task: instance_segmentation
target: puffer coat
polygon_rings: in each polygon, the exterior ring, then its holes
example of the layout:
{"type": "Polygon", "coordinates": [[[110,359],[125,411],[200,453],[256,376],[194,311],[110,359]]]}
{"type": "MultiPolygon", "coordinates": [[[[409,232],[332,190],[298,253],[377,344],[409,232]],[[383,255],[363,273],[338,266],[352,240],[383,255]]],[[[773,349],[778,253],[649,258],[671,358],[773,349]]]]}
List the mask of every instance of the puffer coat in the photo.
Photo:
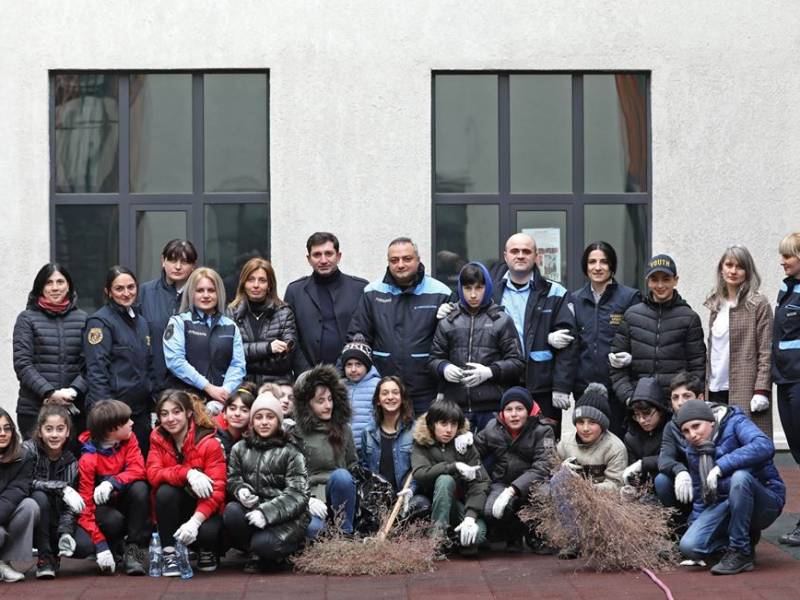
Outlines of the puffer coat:
{"type": "Polygon", "coordinates": [[[63,534],[73,535],[77,524],[77,514],[72,512],[63,499],[63,492],[65,487],[69,486],[77,491],[78,483],[78,465],[76,457],[69,450],[64,450],[59,458],[55,461],[50,459],[40,444],[36,440],[30,439],[23,442],[24,449],[33,459],[33,476],[31,486],[31,493],[38,491],[47,494],[51,511],[50,515],[51,523],[54,518],[58,518],[57,532],[59,536],[63,534]]]}
{"type": "Polygon", "coordinates": [[[381,377],[373,365],[359,382],[353,382],[347,379],[342,380],[346,388],[352,411],[351,427],[357,451],[361,452],[361,440],[362,432],[374,422],[373,411],[373,396],[381,377]]]}
{"type": "Polygon", "coordinates": [[[291,439],[282,435],[263,438],[251,434],[235,444],[229,458],[227,476],[227,493],[235,498],[238,491],[244,487],[259,498],[258,508],[264,515],[267,527],[283,542],[298,542],[304,539],[309,521],[307,506],[309,497],[307,472],[304,457],[291,439]]]}

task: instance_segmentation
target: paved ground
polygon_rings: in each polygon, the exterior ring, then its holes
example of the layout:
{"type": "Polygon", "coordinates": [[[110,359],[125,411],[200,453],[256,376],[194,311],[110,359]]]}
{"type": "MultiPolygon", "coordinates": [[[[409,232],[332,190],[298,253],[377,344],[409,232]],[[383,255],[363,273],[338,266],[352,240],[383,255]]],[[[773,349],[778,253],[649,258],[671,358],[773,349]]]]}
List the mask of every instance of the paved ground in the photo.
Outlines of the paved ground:
{"type": "MultiPolygon", "coordinates": [[[[177,579],[117,576],[101,577],[94,575],[93,564],[83,561],[65,561],[59,578],[51,582],[36,582],[31,572],[24,583],[0,584],[0,599],[117,600],[225,600],[259,598],[299,600],[317,598],[349,600],[359,598],[462,600],[534,598],[545,600],[568,599],[656,600],[665,598],[664,594],[644,573],[598,574],[575,570],[576,563],[548,557],[494,553],[477,560],[456,558],[440,563],[434,573],[415,576],[393,576],[378,578],[349,578],[310,576],[287,573],[245,576],[234,563],[212,575],[199,574],[189,581],[177,579]]],[[[659,575],[676,599],[773,600],[800,599],[800,548],[793,552],[775,543],[776,537],[794,524],[800,514],[800,472],[787,454],[780,454],[777,460],[789,490],[786,510],[778,522],[766,531],[758,550],[758,563],[755,571],[731,577],[714,577],[706,571],[681,570],[659,575]]]]}

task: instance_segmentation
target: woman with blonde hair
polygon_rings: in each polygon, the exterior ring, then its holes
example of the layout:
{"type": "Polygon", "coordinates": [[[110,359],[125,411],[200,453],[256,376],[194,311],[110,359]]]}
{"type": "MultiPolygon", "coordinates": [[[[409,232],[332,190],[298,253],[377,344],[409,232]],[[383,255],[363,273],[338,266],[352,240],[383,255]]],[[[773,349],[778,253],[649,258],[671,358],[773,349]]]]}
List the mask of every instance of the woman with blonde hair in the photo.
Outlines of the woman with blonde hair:
{"type": "Polygon", "coordinates": [[[703,305],[710,310],[707,356],[706,387],[708,400],[738,407],[746,414],[771,438],[772,434],[772,413],[769,409],[772,383],[770,372],[772,313],[769,300],[758,291],[761,281],[752,256],[745,246],[734,245],[727,248],[718,262],[715,287],[703,305]]]}
{"type": "Polygon", "coordinates": [[[291,308],[278,297],[276,277],[270,261],[257,257],[249,260],[242,269],[235,297],[228,307],[227,314],[236,324],[241,332],[246,362],[247,379],[259,385],[269,381],[291,377],[293,355],[297,338],[295,319],[291,308]]]}
{"type": "Polygon", "coordinates": [[[245,360],[241,335],[236,323],[223,314],[225,303],[225,290],[221,278],[213,269],[202,267],[195,270],[187,281],[180,308],[180,314],[171,317],[164,333],[163,344],[166,364],[171,376],[170,386],[189,389],[204,396],[208,413],[213,417],[221,411],[227,398],[238,388],[245,376],[245,360]]]}

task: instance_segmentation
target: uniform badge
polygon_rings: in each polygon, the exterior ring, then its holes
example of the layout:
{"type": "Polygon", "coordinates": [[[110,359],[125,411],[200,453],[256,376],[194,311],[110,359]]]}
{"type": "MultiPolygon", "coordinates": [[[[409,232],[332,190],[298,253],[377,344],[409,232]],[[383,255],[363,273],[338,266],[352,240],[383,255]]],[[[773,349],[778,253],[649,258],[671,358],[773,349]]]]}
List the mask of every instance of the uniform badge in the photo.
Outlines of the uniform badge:
{"type": "Polygon", "coordinates": [[[615,326],[616,326],[620,325],[623,319],[623,314],[621,313],[611,313],[609,321],[610,321],[610,325],[615,326]]]}
{"type": "Polygon", "coordinates": [[[163,339],[166,340],[170,340],[174,333],[174,324],[170,323],[167,327],[164,333],[163,339]]]}
{"type": "Polygon", "coordinates": [[[103,332],[102,328],[98,327],[94,327],[89,330],[87,338],[89,343],[93,345],[99,344],[103,339],[103,332]]]}

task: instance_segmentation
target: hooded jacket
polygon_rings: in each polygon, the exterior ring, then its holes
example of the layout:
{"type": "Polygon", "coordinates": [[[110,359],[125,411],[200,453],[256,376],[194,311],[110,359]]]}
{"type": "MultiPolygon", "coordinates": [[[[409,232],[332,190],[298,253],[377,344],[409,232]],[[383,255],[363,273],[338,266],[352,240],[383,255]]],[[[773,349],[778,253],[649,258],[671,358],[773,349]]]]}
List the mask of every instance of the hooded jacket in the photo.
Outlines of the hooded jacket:
{"type": "Polygon", "coordinates": [[[182,296],[176,289],[174,284],[167,284],[165,270],[162,268],[160,277],[142,284],[139,291],[139,300],[142,314],[149,324],[153,361],[153,373],[155,388],[157,392],[167,387],[168,372],[164,356],[163,345],[163,335],[170,317],[178,314],[182,296]]]}
{"type": "Polygon", "coordinates": [[[597,488],[609,491],[617,491],[623,484],[622,474],[628,463],[626,450],[622,441],[610,431],[604,431],[596,441],[591,444],[584,444],[576,434],[562,438],[559,442],[557,448],[558,457],[564,460],[571,457],[577,458],[577,463],[583,467],[583,475],[594,483],[597,488]]]}
{"type": "Polygon", "coordinates": [[[294,389],[295,401],[294,405],[295,425],[293,432],[298,441],[298,445],[305,459],[311,495],[318,499],[326,501],[326,485],[331,473],[338,468],[350,470],[357,466],[358,461],[350,424],[351,410],[346,391],[334,366],[322,364],[317,366],[301,375],[296,382],[294,389]],[[310,406],[310,402],[318,385],[323,385],[330,390],[333,401],[333,409],[330,421],[322,421],[315,416],[310,406]],[[337,453],[330,441],[330,426],[332,422],[342,427],[343,446],[337,453]]]}
{"type": "Polygon", "coordinates": [[[373,412],[373,396],[381,377],[373,365],[359,382],[353,382],[346,378],[342,380],[346,388],[352,411],[351,426],[356,449],[359,453],[361,448],[362,432],[374,421],[373,412]]]}
{"type": "Polygon", "coordinates": [[[57,389],[71,387],[77,391],[76,406],[82,410],[84,396],[88,389],[88,384],[84,377],[85,365],[83,350],[83,336],[88,314],[77,307],[77,297],[74,292],[70,295],[68,307],[62,313],[55,313],[38,306],[38,298],[32,294],[28,297],[27,308],[18,315],[13,332],[13,366],[20,384],[16,410],[17,414],[33,416],[37,415],[46,397],[57,389]]]}
{"type": "Polygon", "coordinates": [[[628,455],[628,464],[632,464],[638,460],[642,461],[642,474],[645,478],[654,479],[659,471],[659,459],[662,443],[662,436],[665,428],[671,417],[671,409],[664,397],[660,386],[654,378],[644,378],[639,380],[630,403],[644,402],[661,412],[661,422],[650,432],[645,431],[638,422],[632,418],[632,410],[629,405],[628,427],[624,438],[624,442],[628,455]]]}
{"type": "Polygon", "coordinates": [[[23,447],[33,459],[33,472],[31,486],[31,493],[38,491],[45,493],[48,498],[51,511],[50,515],[51,523],[56,517],[58,521],[57,530],[58,535],[66,534],[73,535],[77,522],[77,514],[72,512],[63,499],[63,491],[68,485],[77,491],[78,485],[78,462],[74,455],[68,450],[63,450],[60,457],[54,461],[48,457],[44,448],[35,439],[29,439],[23,442],[23,447]]]}
{"type": "Polygon", "coordinates": [[[777,384],[784,384],[800,382],[800,280],[793,277],[787,277],[782,282],[779,290],[773,325],[771,373],[773,382],[777,384]]]}
{"type": "MultiPolygon", "coordinates": [[[[485,469],[481,464],[480,456],[475,446],[469,446],[466,454],[462,455],[456,451],[454,440],[444,444],[437,442],[429,430],[423,414],[416,419],[413,436],[414,441],[411,458],[411,463],[414,480],[417,485],[417,493],[422,494],[432,499],[436,479],[441,475],[450,475],[457,481],[459,490],[463,495],[466,515],[475,518],[481,517],[491,483],[485,469]],[[481,465],[474,480],[466,481],[460,476],[456,467],[456,462],[462,462],[472,466],[481,465]]],[[[459,435],[470,430],[466,420],[465,425],[456,433],[459,435]]]]}
{"type": "Polygon", "coordinates": [[[430,351],[429,367],[434,375],[440,377],[446,397],[459,404],[465,412],[480,411],[487,412],[495,410],[505,388],[517,383],[525,369],[518,335],[512,319],[503,308],[492,301],[493,286],[489,272],[484,265],[478,262],[472,262],[467,264],[482,268],[486,285],[482,302],[477,312],[472,313],[464,296],[460,278],[457,288],[459,300],[458,307],[438,323],[430,351]],[[450,363],[464,369],[469,361],[491,368],[492,377],[478,386],[467,388],[463,384],[447,382],[444,378],[444,370],[450,363]]]}

